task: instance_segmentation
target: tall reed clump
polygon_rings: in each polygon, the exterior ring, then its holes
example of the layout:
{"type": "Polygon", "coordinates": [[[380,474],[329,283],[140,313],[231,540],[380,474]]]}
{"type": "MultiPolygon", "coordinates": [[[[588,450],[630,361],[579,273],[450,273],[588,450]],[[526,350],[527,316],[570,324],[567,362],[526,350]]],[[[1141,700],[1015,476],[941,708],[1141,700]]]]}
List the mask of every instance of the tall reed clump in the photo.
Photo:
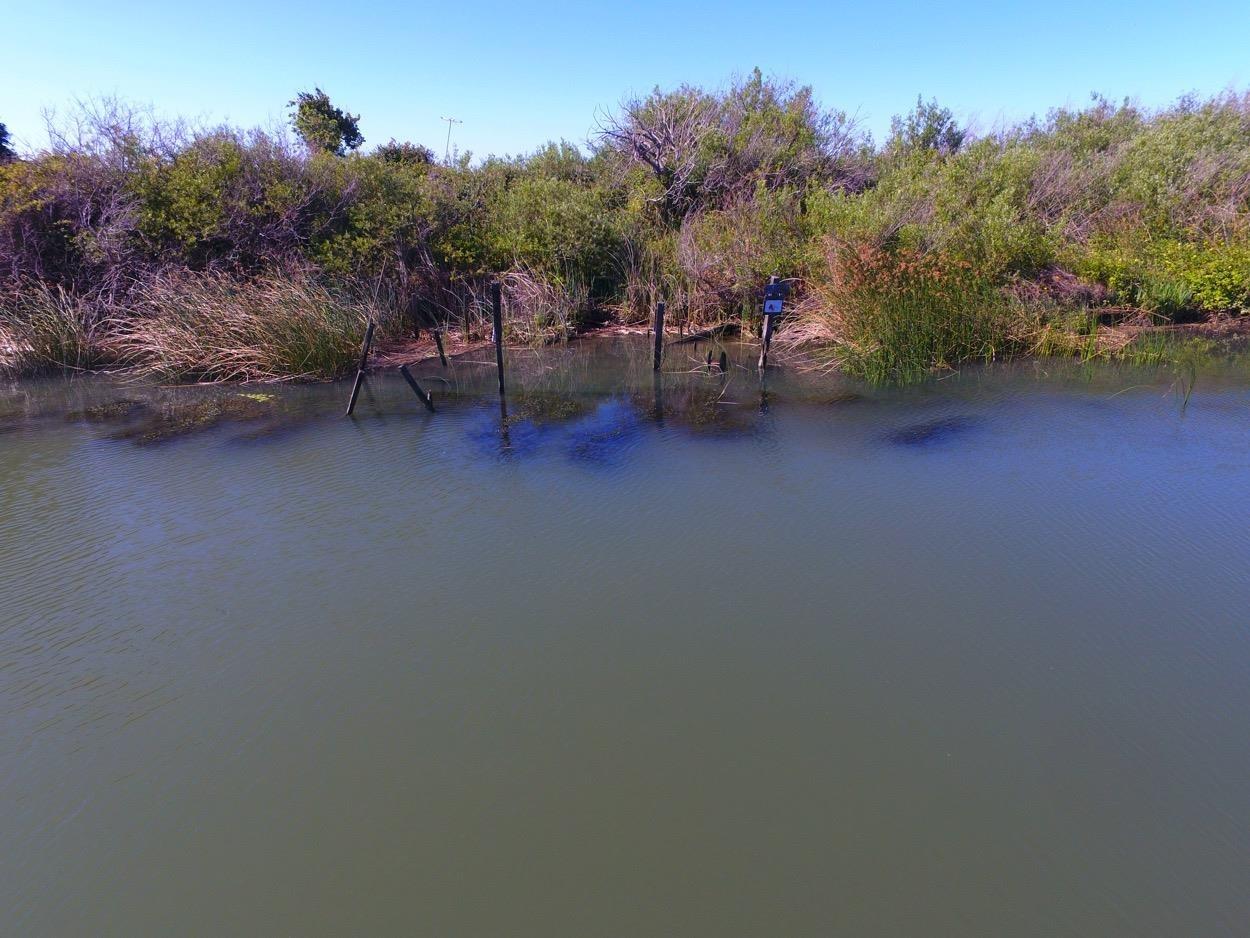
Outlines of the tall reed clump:
{"type": "Polygon", "coordinates": [[[886,250],[872,246],[835,243],[828,248],[829,278],[818,287],[821,303],[807,305],[806,315],[821,321],[816,326],[832,339],[838,363],[846,372],[875,383],[916,381],[935,370],[951,368],[969,360],[989,361],[1024,350],[1035,327],[1030,313],[963,261],[955,261],[938,254],[886,250]]]}
{"type": "Polygon", "coordinates": [[[27,279],[0,296],[0,372],[29,373],[51,370],[84,370],[96,368],[108,363],[111,357],[104,337],[109,324],[109,311],[103,302],[75,295],[59,286],[27,279]]]}
{"type": "Polygon", "coordinates": [[[220,274],[185,274],[154,278],[143,288],[128,315],[118,323],[109,344],[123,365],[171,380],[228,381],[269,381],[332,377],[345,373],[355,362],[364,325],[371,316],[378,320],[383,314],[368,300],[338,295],[302,272],[291,275],[268,274],[248,281],[220,274]]]}

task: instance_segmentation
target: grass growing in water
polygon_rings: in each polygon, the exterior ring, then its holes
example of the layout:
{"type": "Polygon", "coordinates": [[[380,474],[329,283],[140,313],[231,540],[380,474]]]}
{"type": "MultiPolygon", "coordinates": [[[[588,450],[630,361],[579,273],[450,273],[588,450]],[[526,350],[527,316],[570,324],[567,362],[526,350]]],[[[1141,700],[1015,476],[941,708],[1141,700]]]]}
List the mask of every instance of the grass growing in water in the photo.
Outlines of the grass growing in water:
{"type": "Polygon", "coordinates": [[[837,245],[831,248],[830,267],[835,273],[822,298],[823,311],[808,314],[826,317],[826,329],[834,340],[839,363],[846,372],[874,383],[897,383],[917,380],[936,370],[952,368],[965,361],[990,361],[1025,349],[1028,332],[1021,309],[1015,308],[993,284],[973,271],[969,265],[934,255],[902,255],[862,246],[837,245]]]}

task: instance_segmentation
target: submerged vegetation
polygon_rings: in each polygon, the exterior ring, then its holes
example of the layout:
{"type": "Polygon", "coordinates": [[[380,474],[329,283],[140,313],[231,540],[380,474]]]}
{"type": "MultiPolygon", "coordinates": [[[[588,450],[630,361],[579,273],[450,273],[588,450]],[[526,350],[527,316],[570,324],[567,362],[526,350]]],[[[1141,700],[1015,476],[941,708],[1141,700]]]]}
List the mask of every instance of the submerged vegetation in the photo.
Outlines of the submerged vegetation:
{"type": "Polygon", "coordinates": [[[1146,327],[1238,315],[1250,308],[1250,94],[1187,98],[1159,112],[1105,100],[978,136],[931,100],[895,120],[888,139],[876,144],[844,113],[818,106],[811,89],[766,79],[758,72],[718,92],[683,86],[625,102],[602,124],[589,149],[553,142],[526,156],[438,161],[426,146],[394,140],[363,153],[357,116],[338,108],[320,88],[292,99],[292,134],[165,125],[111,102],[87,107],[70,128],[52,128],[48,149],[19,157],[0,139],[0,370],[134,368],[172,379],[223,380],[332,376],[349,369],[368,317],[394,338],[434,322],[481,334],[489,280],[504,282],[512,340],[538,343],[569,335],[591,318],[644,322],[657,299],[668,300],[671,323],[694,326],[757,314],[762,284],[774,273],[793,282],[791,312],[778,341],[817,348],[828,362],[874,381],[907,380],[943,367],[1025,353],[1151,357],[1146,327]]]}

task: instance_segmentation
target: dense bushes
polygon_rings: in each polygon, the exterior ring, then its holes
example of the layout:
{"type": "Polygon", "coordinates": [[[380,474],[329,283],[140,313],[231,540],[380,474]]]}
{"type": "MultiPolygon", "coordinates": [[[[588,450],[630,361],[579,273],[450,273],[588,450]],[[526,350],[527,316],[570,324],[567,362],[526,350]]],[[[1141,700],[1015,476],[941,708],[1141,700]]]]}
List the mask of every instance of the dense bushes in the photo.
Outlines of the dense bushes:
{"type": "Polygon", "coordinates": [[[758,72],[718,93],[684,86],[627,102],[607,120],[587,153],[569,144],[548,144],[528,156],[438,163],[426,147],[394,140],[362,155],[356,119],[318,90],[292,101],[298,135],[161,126],[116,106],[95,106],[45,151],[0,164],[0,367],[91,366],[129,360],[197,377],[334,372],[360,309],[345,297],[383,297],[391,318],[418,307],[424,315],[464,321],[479,315],[485,281],[504,276],[521,337],[567,331],[592,306],[638,320],[661,297],[687,322],[755,312],[762,284],[771,273],[793,278],[797,313],[789,331],[833,345],[845,366],[883,378],[1021,349],[1048,314],[1069,314],[1091,304],[1130,305],[1166,318],[1250,308],[1250,95],[1184,100],[1158,114],[1103,99],[977,139],[936,102],[920,100],[878,148],[843,113],[820,108],[810,90],[764,79],[758,72]],[[198,355],[143,357],[135,328],[149,328],[167,353],[181,336],[193,348],[211,348],[216,324],[191,325],[220,307],[246,326],[238,341],[272,342],[320,322],[328,344],[289,340],[293,352],[239,368],[198,355]],[[301,271],[292,292],[276,291],[289,269],[301,271]],[[196,293],[196,303],[178,304],[174,285],[196,293]],[[299,301],[318,310],[291,326],[299,301]]]}

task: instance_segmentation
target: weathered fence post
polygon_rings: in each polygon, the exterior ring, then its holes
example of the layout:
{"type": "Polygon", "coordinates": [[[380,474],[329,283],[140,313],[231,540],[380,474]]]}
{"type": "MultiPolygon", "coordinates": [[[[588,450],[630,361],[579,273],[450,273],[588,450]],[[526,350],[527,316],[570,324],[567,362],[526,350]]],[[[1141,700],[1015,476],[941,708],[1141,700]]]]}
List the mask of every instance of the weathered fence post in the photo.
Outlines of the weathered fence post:
{"type": "Polygon", "coordinates": [[[502,397],[505,393],[504,370],[503,331],[501,295],[501,284],[496,281],[491,283],[492,312],[495,348],[498,374],[498,381],[499,393],[502,397]]]}
{"type": "Polygon", "coordinates": [[[760,372],[766,368],[775,319],[782,313],[785,291],[785,286],[778,282],[777,276],[772,276],[765,290],[764,307],[764,318],[762,334],[761,352],[758,365],[760,372]]]}
{"type": "Polygon", "coordinates": [[[664,325],[666,306],[665,302],[661,301],[656,304],[654,323],[654,345],[653,370],[657,371],[661,369],[663,350],[664,325]]]}
{"type": "Polygon", "coordinates": [[[432,396],[421,388],[409,371],[407,364],[399,366],[399,371],[413,391],[431,413],[436,412],[432,401],[432,396]]]}
{"type": "Polygon", "coordinates": [[[440,329],[433,327],[432,330],[435,342],[442,366],[446,369],[448,362],[445,353],[440,329]]]}
{"type": "Polygon", "coordinates": [[[367,326],[357,371],[345,416],[352,416],[364,378],[367,365],[368,357],[375,328],[374,322],[369,320],[367,326]]]}

